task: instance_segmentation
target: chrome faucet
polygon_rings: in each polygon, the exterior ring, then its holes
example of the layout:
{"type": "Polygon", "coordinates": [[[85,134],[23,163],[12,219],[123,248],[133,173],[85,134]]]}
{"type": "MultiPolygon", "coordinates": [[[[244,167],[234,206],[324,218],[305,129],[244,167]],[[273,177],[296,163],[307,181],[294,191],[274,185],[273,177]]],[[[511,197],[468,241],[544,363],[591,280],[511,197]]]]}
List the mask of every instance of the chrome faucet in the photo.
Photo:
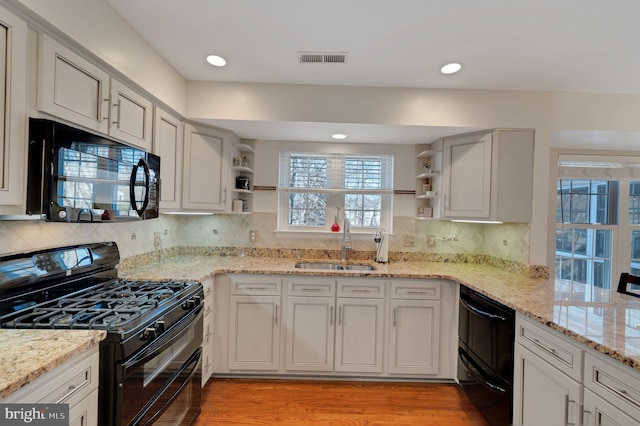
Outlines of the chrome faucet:
{"type": "Polygon", "coordinates": [[[343,236],[341,250],[341,261],[346,263],[347,259],[347,251],[352,249],[352,241],[350,231],[350,223],[348,219],[345,214],[344,219],[343,232],[343,236]]]}

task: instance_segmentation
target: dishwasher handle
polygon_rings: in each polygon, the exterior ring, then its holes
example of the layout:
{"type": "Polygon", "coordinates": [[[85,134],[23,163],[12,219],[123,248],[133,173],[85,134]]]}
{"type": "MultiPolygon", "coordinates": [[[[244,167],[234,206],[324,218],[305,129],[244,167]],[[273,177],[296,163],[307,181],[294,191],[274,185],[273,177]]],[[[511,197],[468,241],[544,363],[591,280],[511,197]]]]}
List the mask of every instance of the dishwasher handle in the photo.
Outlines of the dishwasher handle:
{"type": "Polygon", "coordinates": [[[502,321],[504,322],[510,320],[507,317],[500,315],[490,313],[475,306],[471,304],[471,301],[465,299],[464,295],[460,294],[460,301],[465,308],[470,311],[482,317],[492,320],[502,321]]]}

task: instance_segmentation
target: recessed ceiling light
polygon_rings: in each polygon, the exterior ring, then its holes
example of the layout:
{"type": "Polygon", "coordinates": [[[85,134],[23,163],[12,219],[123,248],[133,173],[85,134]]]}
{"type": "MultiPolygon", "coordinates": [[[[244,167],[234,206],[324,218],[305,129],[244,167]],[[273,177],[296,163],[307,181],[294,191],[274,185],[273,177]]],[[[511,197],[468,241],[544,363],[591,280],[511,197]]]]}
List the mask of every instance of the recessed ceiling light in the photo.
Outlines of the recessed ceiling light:
{"type": "Polygon", "coordinates": [[[221,67],[226,65],[226,60],[223,58],[219,56],[215,55],[208,55],[206,59],[208,63],[214,66],[221,67]]]}
{"type": "Polygon", "coordinates": [[[333,133],[332,138],[335,139],[339,140],[346,139],[348,136],[346,134],[338,133],[334,134],[333,133]]]}
{"type": "Polygon", "coordinates": [[[457,72],[461,70],[462,66],[461,64],[457,63],[450,63],[445,65],[441,68],[441,72],[444,74],[452,74],[457,72]]]}

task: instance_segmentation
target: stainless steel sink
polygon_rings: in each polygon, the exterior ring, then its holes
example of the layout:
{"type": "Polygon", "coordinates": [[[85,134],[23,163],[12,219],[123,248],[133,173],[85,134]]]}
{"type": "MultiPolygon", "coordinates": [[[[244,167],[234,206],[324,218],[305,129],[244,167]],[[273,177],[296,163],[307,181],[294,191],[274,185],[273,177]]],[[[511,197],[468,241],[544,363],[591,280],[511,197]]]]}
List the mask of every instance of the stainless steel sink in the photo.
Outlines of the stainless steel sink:
{"type": "Polygon", "coordinates": [[[329,262],[304,262],[295,264],[295,268],[302,269],[309,269],[332,270],[340,270],[363,271],[369,271],[376,270],[376,267],[372,265],[360,264],[344,264],[329,262]]]}
{"type": "Polygon", "coordinates": [[[372,271],[377,269],[375,266],[366,264],[348,264],[344,266],[345,271],[346,270],[361,271],[372,271]]]}

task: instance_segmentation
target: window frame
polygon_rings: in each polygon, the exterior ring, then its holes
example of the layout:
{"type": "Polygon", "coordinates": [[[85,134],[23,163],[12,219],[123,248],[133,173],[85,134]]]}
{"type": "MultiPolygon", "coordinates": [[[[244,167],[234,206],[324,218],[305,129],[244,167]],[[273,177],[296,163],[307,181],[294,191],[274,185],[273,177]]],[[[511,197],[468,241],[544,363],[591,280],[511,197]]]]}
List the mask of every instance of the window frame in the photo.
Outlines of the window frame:
{"type": "MultiPolygon", "coordinates": [[[[611,230],[611,257],[610,286],[604,288],[614,291],[621,272],[629,272],[632,266],[632,245],[634,232],[640,232],[640,224],[629,223],[630,197],[631,184],[640,182],[640,169],[635,166],[640,158],[632,156],[604,156],[592,154],[560,152],[556,151],[559,161],[565,160],[577,163],[565,168],[559,163],[555,182],[556,190],[554,206],[556,219],[558,218],[558,203],[559,195],[557,190],[558,180],[602,180],[618,182],[617,206],[609,206],[609,208],[617,209],[617,223],[609,225],[560,223],[556,220],[554,229],[556,234],[559,229],[606,229],[611,230]]],[[[554,277],[560,279],[557,267],[559,259],[556,238],[552,248],[554,256],[554,277]]]]}
{"type": "Polygon", "coordinates": [[[354,153],[342,154],[315,152],[288,151],[279,153],[277,219],[277,232],[327,233],[336,234],[330,230],[339,206],[340,210],[338,222],[342,229],[344,225],[345,199],[347,194],[375,194],[381,196],[380,213],[380,226],[370,227],[351,224],[351,232],[357,234],[374,234],[381,229],[391,233],[393,218],[393,195],[394,164],[395,156],[391,154],[367,153],[354,153]],[[283,162],[289,165],[289,161],[283,159],[283,155],[291,157],[297,155],[326,158],[328,162],[327,171],[328,188],[311,188],[307,191],[303,188],[291,188],[285,184],[291,180],[290,170],[287,174],[286,182],[284,182],[282,172],[283,162]],[[289,225],[289,192],[313,193],[311,192],[326,194],[325,219],[325,224],[321,226],[305,225],[289,225]],[[346,188],[344,184],[344,174],[346,159],[355,157],[364,159],[380,157],[386,164],[381,165],[381,185],[389,187],[385,189],[358,189],[346,188]],[[336,165],[336,160],[341,163],[336,165]]]}

